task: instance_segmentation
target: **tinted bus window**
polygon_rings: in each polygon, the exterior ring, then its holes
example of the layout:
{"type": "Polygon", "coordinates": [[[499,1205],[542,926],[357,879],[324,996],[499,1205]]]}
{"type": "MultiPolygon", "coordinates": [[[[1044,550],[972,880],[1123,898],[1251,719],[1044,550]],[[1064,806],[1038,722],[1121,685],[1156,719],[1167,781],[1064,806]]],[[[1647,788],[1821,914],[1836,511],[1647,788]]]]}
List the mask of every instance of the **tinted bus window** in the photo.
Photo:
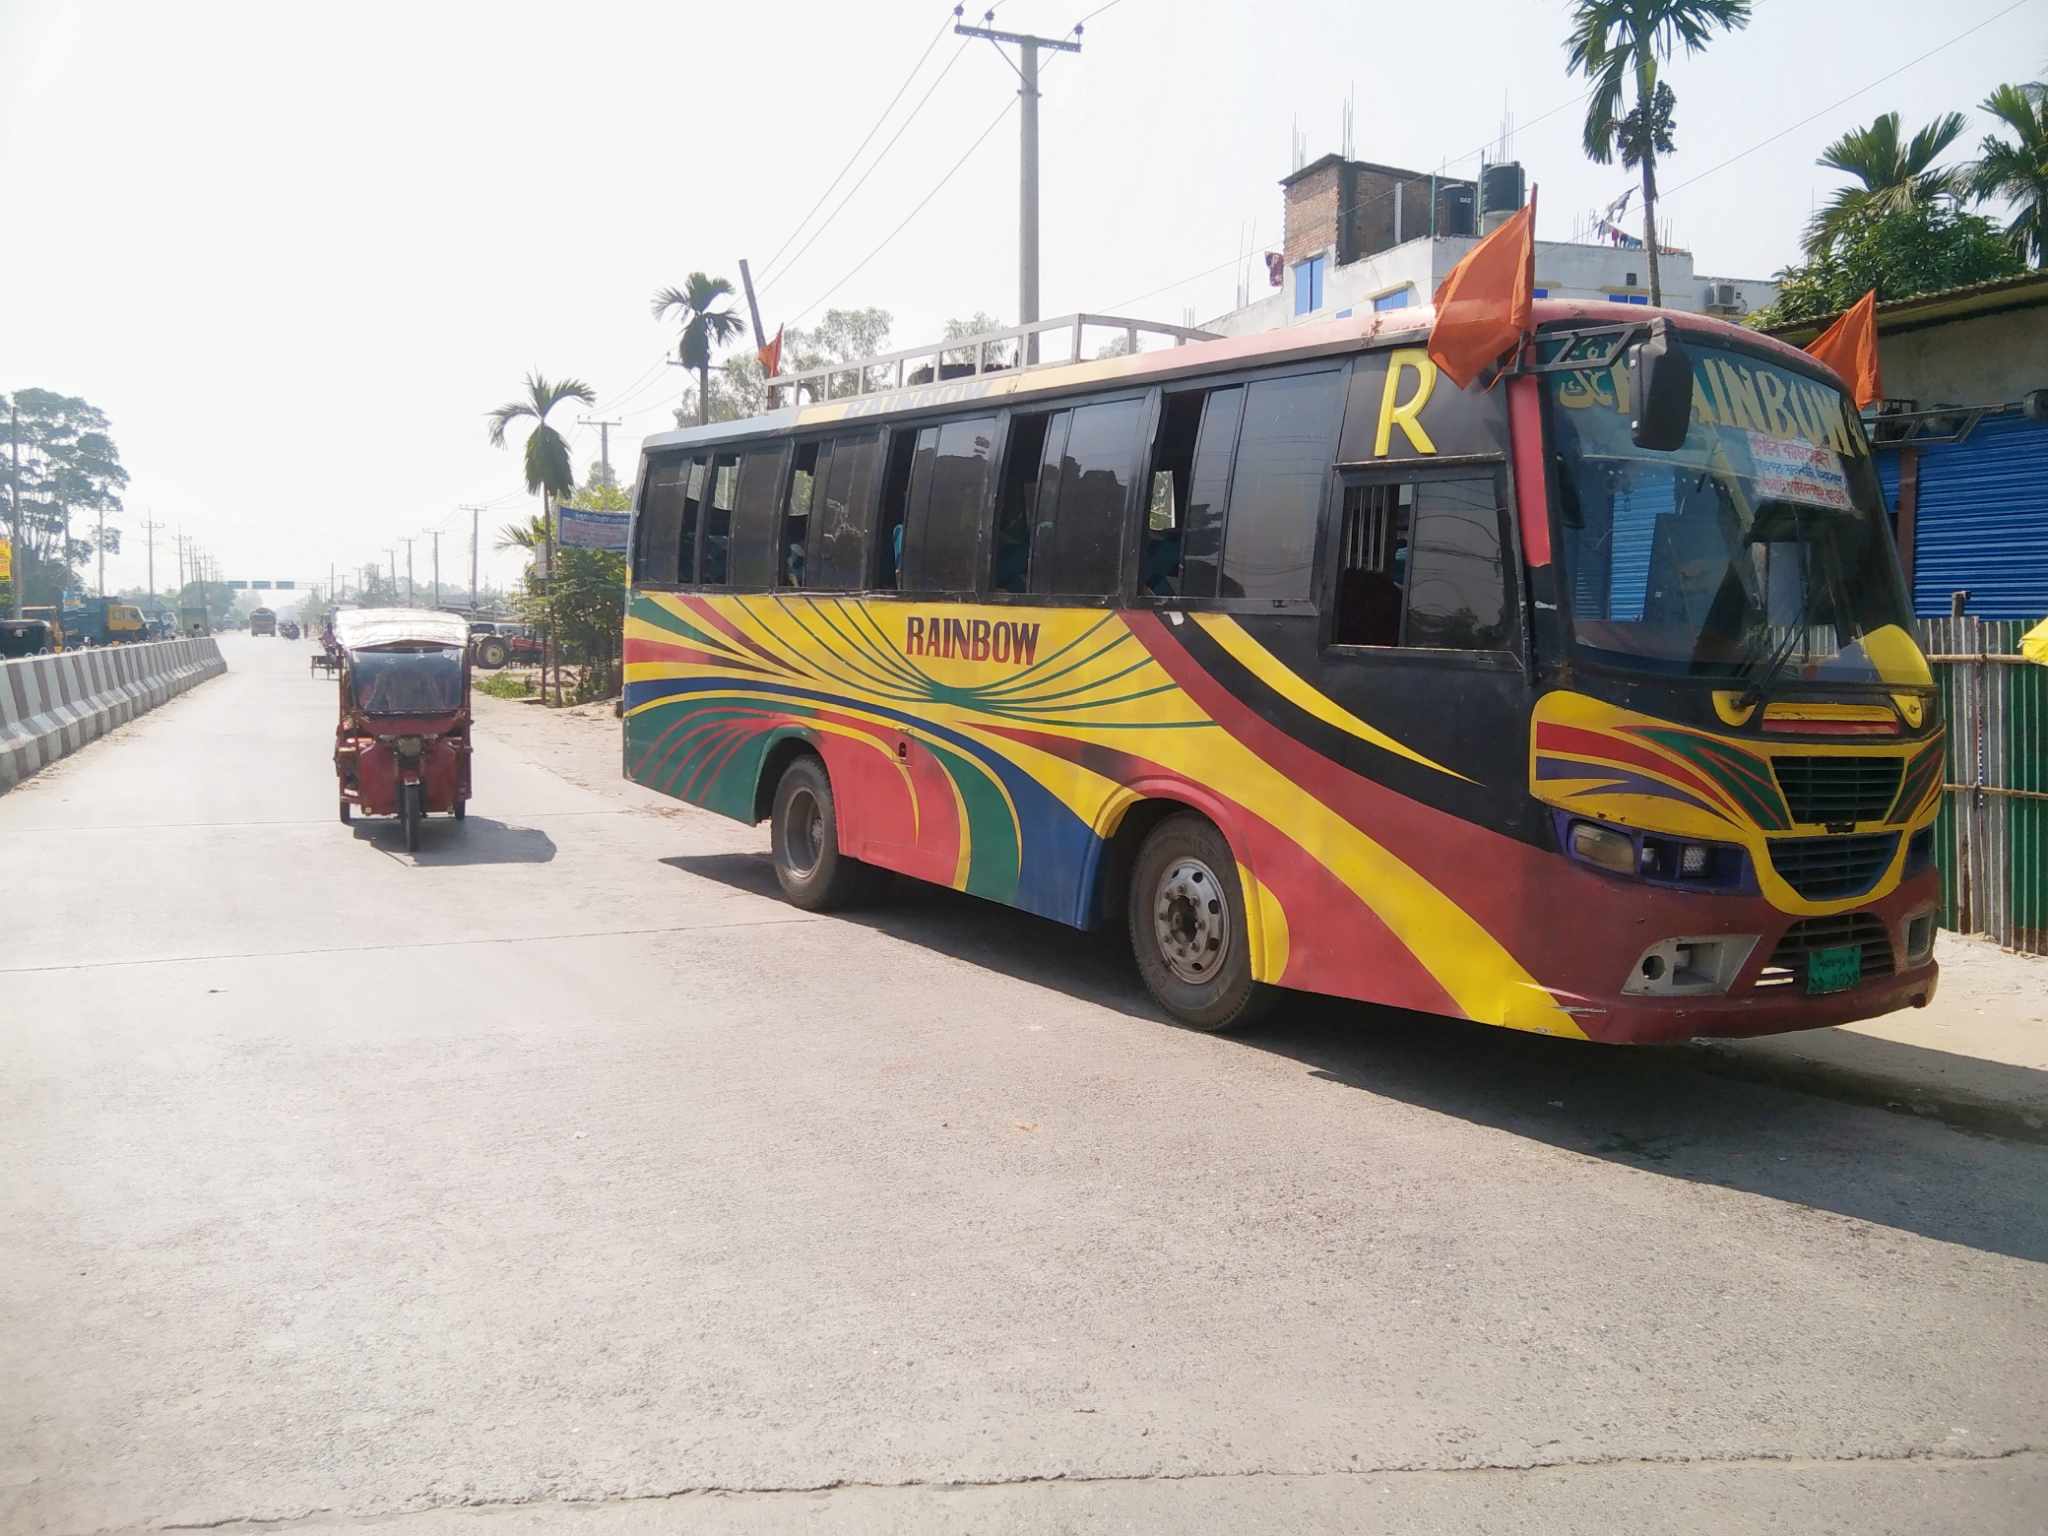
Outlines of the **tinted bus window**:
{"type": "Polygon", "coordinates": [[[879,432],[832,439],[818,473],[820,488],[812,515],[811,553],[803,584],[815,589],[843,591],[860,589],[864,585],[867,539],[881,444],[879,432]]]}
{"type": "Polygon", "coordinates": [[[966,591],[974,588],[980,514],[989,477],[996,417],[984,416],[944,423],[936,430],[934,443],[928,448],[925,441],[934,429],[920,431],[918,449],[912,467],[903,563],[905,590],[966,591]]]}
{"type": "Polygon", "coordinates": [[[687,479],[685,483],[681,525],[679,532],[677,581],[686,584],[694,582],[698,568],[697,552],[703,498],[706,480],[706,459],[699,457],[690,461],[687,479]]]}
{"type": "Polygon", "coordinates": [[[637,525],[635,568],[635,580],[642,583],[673,583],[676,579],[684,493],[689,467],[688,459],[657,460],[651,464],[637,525]]]}
{"type": "Polygon", "coordinates": [[[1192,463],[1182,537],[1180,592],[1188,598],[1215,598],[1219,589],[1219,568],[1223,545],[1224,514],[1229,498],[1233,462],[1244,410],[1245,392],[1243,385],[1210,391],[1203,407],[1200,429],[1192,463]]]}
{"type": "Polygon", "coordinates": [[[704,519],[700,583],[707,585],[723,585],[728,582],[732,521],[737,498],[738,456],[732,452],[715,455],[709,474],[709,506],[704,519]]]}
{"type": "Polygon", "coordinates": [[[777,583],[779,532],[779,505],[785,449],[779,445],[749,449],[740,463],[732,530],[730,582],[741,587],[770,587],[777,583]]]}
{"type": "Polygon", "coordinates": [[[1493,478],[1423,481],[1416,487],[1413,542],[1404,645],[1464,649],[1507,649],[1511,643],[1503,521],[1493,478]]]}
{"type": "Polygon", "coordinates": [[[1056,482],[1048,475],[1040,496],[1040,521],[1032,546],[1032,590],[1057,595],[1103,596],[1116,592],[1130,484],[1135,473],[1144,408],[1141,400],[1128,400],[1082,407],[1061,414],[1071,420],[1047,436],[1049,458],[1055,436],[1063,436],[1056,482]],[[1048,493],[1057,485],[1056,509],[1048,493]]]}
{"type": "Polygon", "coordinates": [[[1220,592],[1222,596],[1277,602],[1309,599],[1318,513],[1333,464],[1343,404],[1340,372],[1334,370],[1250,383],[1233,477],[1220,592]]]}

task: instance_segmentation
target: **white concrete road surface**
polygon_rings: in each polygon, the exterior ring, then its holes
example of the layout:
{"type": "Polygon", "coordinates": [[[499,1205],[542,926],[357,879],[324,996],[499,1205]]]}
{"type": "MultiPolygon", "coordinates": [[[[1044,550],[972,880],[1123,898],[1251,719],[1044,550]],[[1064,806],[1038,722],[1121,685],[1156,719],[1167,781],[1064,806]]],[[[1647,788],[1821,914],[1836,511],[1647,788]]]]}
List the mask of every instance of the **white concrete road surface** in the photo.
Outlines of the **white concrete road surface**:
{"type": "Polygon", "coordinates": [[[0,799],[0,1532],[87,1532],[248,1525],[413,1532],[714,1530],[2033,1531],[2048,1521],[2048,1149],[1697,1071],[1683,1053],[1601,1051],[1306,1000],[1247,1038],[1211,1039],[1160,1022],[1112,946],[943,892],[901,887],[858,916],[804,917],[774,898],[763,836],[619,784],[613,726],[484,700],[473,815],[405,857],[391,825],[339,825],[328,755],[334,688],[307,678],[305,644],[229,638],[229,672],[0,799]]]}

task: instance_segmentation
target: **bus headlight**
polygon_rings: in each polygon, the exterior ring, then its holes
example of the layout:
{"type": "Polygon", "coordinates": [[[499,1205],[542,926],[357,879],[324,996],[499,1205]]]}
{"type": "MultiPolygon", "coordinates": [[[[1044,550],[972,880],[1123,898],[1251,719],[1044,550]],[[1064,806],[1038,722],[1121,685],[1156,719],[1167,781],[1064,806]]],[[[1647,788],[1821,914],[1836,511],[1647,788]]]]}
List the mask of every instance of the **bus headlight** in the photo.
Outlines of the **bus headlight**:
{"type": "Polygon", "coordinates": [[[1743,888],[1747,882],[1747,858],[1740,847],[1652,833],[1643,833],[1576,818],[1567,827],[1563,843],[1572,857],[1606,871],[1664,885],[1724,890],[1743,888]]]}
{"type": "Polygon", "coordinates": [[[1637,873],[1637,856],[1634,840],[1619,831],[1581,820],[1573,824],[1570,833],[1570,847],[1574,855],[1583,861],[1619,874],[1632,875],[1637,873]]]}

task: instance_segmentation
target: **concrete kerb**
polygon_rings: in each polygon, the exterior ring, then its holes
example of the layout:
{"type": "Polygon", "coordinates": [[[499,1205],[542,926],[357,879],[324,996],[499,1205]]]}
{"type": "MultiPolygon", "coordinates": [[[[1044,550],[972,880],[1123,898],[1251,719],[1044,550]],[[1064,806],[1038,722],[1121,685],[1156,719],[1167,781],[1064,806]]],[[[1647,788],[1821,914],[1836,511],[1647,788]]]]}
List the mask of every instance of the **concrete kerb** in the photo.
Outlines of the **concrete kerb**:
{"type": "Polygon", "coordinates": [[[215,639],[184,639],[0,661],[0,793],[110,730],[227,669],[215,639]]]}

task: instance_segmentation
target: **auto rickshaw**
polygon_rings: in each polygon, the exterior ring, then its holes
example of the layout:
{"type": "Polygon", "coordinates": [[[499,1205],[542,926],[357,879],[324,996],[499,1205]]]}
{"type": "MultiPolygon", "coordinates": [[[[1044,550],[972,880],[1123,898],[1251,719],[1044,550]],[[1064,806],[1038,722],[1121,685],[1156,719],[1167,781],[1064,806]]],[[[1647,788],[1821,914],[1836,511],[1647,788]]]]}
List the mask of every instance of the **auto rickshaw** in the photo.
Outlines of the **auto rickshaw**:
{"type": "Polygon", "coordinates": [[[51,654],[55,648],[50,624],[47,620],[25,617],[20,619],[0,618],[0,660],[51,654]]]}
{"type": "Polygon", "coordinates": [[[457,616],[419,609],[352,609],[337,615],[334,634],[342,655],[334,758],[339,782],[339,818],[348,824],[353,811],[401,818],[406,850],[417,851],[420,824],[428,814],[449,813],[462,820],[471,791],[470,676],[466,624],[457,616]]]}

